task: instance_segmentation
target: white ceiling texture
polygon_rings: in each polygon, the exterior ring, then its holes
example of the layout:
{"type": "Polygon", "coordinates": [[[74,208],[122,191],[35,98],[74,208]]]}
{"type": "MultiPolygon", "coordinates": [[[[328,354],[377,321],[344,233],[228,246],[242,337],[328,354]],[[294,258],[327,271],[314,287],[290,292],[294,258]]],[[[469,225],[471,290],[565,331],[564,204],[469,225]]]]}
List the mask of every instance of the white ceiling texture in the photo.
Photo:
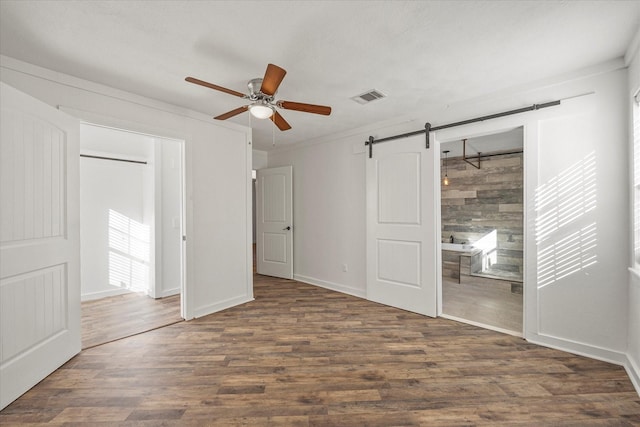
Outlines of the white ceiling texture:
{"type": "MultiPolygon", "coordinates": [[[[276,146],[320,140],[336,134],[429,108],[461,102],[498,91],[592,66],[624,55],[640,25],[640,1],[203,1],[58,1],[2,0],[0,4],[0,53],[33,64],[201,112],[213,117],[246,104],[245,100],[183,81],[187,75],[244,93],[248,79],[262,77],[269,62],[288,70],[275,98],[331,106],[333,110],[330,117],[287,110],[279,111],[293,128],[284,132],[275,129],[276,146]],[[374,88],[388,97],[362,106],[349,98],[374,88]]],[[[268,150],[272,147],[272,122],[253,120],[254,148],[268,150]]],[[[237,124],[250,125],[249,112],[229,119],[237,124]]]]}

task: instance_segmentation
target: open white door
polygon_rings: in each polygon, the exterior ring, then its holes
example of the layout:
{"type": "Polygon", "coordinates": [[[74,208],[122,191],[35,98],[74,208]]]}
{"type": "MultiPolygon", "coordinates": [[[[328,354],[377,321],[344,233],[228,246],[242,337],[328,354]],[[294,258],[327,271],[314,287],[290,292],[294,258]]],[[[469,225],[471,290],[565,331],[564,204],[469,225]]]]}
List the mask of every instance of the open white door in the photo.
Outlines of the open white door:
{"type": "Polygon", "coordinates": [[[440,183],[437,177],[435,149],[425,150],[425,135],[420,135],[374,146],[372,159],[366,158],[367,204],[367,298],[373,301],[433,317],[437,316],[436,255],[436,227],[435,186],[440,183]]]}
{"type": "Polygon", "coordinates": [[[1,102],[0,175],[0,409],[5,407],[80,351],[81,347],[80,324],[79,236],[79,150],[78,143],[79,121],[5,84],[0,82],[1,102]]]}
{"type": "Polygon", "coordinates": [[[256,221],[257,234],[256,238],[257,274],[293,279],[293,233],[292,210],[292,166],[257,170],[256,221]]]}

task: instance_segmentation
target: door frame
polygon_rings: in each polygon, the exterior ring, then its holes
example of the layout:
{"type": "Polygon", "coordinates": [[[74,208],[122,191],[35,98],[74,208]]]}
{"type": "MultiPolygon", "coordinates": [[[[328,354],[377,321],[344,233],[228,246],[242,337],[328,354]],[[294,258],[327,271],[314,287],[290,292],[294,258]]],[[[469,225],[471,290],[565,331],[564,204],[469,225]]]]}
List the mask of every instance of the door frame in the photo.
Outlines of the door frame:
{"type": "MultiPolygon", "coordinates": [[[[526,135],[527,129],[526,124],[512,126],[490,123],[483,123],[480,125],[472,124],[460,127],[457,132],[453,130],[449,132],[436,132],[433,146],[440,154],[442,144],[459,141],[465,138],[472,138],[497,134],[519,128],[523,128],[523,254],[523,301],[522,316],[523,320],[522,331],[518,332],[466,319],[450,316],[443,313],[442,286],[442,200],[441,185],[437,185],[436,196],[437,238],[437,274],[438,316],[451,319],[483,328],[524,338],[525,333],[527,286],[526,272],[527,230],[527,211],[528,207],[527,194],[527,159],[526,135]]],[[[438,177],[441,177],[441,160],[437,167],[438,177]]]]}
{"type": "MultiPolygon", "coordinates": [[[[140,134],[154,138],[173,140],[180,144],[181,160],[181,196],[181,233],[182,239],[180,261],[181,268],[180,301],[180,316],[187,321],[195,316],[187,312],[192,305],[188,304],[189,293],[187,283],[188,274],[187,269],[187,263],[188,257],[185,236],[189,235],[192,216],[191,210],[187,208],[187,201],[186,196],[190,181],[190,172],[187,168],[187,154],[186,145],[189,135],[181,136],[171,131],[142,125],[136,122],[131,122],[59,105],[60,110],[75,117],[80,121],[80,125],[87,125],[140,134]]],[[[159,243],[154,237],[154,260],[159,243]]],[[[154,277],[156,266],[154,261],[154,277]]],[[[153,226],[154,234],[157,227],[153,226]]]]}
{"type": "Polygon", "coordinates": [[[293,200],[293,165],[287,165],[285,166],[264,168],[257,170],[256,189],[256,266],[257,274],[266,275],[294,280],[294,235],[293,200]],[[265,226],[261,220],[263,214],[264,198],[264,189],[263,185],[265,175],[272,175],[273,171],[281,175],[285,175],[284,200],[285,219],[280,224],[276,226],[279,235],[285,235],[285,258],[287,262],[284,265],[287,271],[274,263],[268,264],[261,261],[264,257],[264,230],[265,226]],[[279,227],[285,227],[281,231],[279,227]]]}
{"type": "Polygon", "coordinates": [[[607,360],[619,360],[614,356],[598,347],[562,338],[544,331],[543,323],[548,312],[539,304],[540,292],[537,285],[538,279],[538,247],[536,239],[536,224],[537,214],[535,208],[536,193],[542,176],[540,158],[541,146],[547,142],[541,132],[543,124],[583,114],[594,115],[594,91],[563,99],[561,105],[554,108],[542,109],[514,115],[497,118],[483,122],[436,131],[433,146],[440,151],[440,141],[444,141],[491,134],[519,127],[523,127],[523,170],[524,188],[523,207],[524,213],[523,258],[523,338],[530,342],[550,347],[565,349],[575,352],[598,356],[607,360]]]}
{"type": "MultiPolygon", "coordinates": [[[[523,325],[520,333],[472,321],[463,322],[490,330],[526,338],[527,334],[527,326],[537,321],[537,305],[535,299],[535,286],[531,286],[531,275],[535,273],[535,258],[536,254],[535,237],[531,228],[527,225],[530,219],[529,211],[533,203],[537,178],[537,171],[536,166],[538,161],[537,148],[538,143],[537,124],[541,116],[546,116],[549,112],[537,111],[529,114],[509,116],[488,121],[466,125],[434,132],[433,148],[440,152],[442,144],[463,139],[490,135],[512,130],[519,127],[523,127],[523,314],[523,325]]],[[[437,276],[438,302],[438,316],[447,318],[447,315],[442,313],[442,235],[441,225],[442,221],[441,188],[439,184],[436,192],[437,242],[438,272],[437,276]]],[[[438,176],[441,176],[441,161],[437,165],[438,176]]],[[[460,321],[463,319],[455,318],[454,320],[460,321]]]]}

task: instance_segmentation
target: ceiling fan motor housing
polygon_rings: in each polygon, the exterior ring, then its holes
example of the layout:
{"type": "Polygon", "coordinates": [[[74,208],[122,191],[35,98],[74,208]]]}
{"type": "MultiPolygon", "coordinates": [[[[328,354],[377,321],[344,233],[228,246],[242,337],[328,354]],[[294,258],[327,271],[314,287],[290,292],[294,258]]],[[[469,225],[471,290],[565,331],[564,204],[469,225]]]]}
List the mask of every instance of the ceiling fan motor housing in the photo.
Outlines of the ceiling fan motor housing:
{"type": "Polygon", "coordinates": [[[271,96],[268,96],[261,92],[261,88],[263,80],[262,78],[256,78],[249,81],[248,84],[249,95],[249,99],[253,101],[260,100],[264,100],[270,103],[274,99],[275,93],[271,96]]]}

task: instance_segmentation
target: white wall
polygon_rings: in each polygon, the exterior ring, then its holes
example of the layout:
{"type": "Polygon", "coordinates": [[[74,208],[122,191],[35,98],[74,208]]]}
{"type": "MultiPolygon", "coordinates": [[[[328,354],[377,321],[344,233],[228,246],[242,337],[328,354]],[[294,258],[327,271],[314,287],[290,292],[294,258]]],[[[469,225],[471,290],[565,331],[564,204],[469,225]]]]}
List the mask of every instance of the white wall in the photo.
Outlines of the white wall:
{"type": "Polygon", "coordinates": [[[628,348],[627,353],[628,359],[627,366],[627,370],[634,382],[635,388],[640,392],[640,303],[640,274],[631,272],[630,277],[628,302],[629,306],[628,333],[628,348]]]}
{"type": "MultiPolygon", "coordinates": [[[[130,290],[149,292],[152,277],[149,273],[153,265],[150,256],[146,267],[150,270],[144,275],[144,283],[136,281],[135,285],[136,289],[131,288],[132,282],[123,278],[117,281],[110,273],[109,215],[111,210],[149,228],[149,254],[151,254],[151,227],[153,223],[153,203],[146,199],[146,194],[154,195],[153,176],[153,165],[122,162],[100,159],[81,157],[80,162],[81,292],[82,301],[124,293],[130,290]]],[[[80,138],[80,152],[83,154],[149,162],[152,158],[153,146],[153,139],[146,136],[93,126],[81,125],[80,138]]]]}
{"type": "Polygon", "coordinates": [[[252,299],[251,208],[251,192],[250,179],[251,169],[250,128],[229,123],[215,123],[205,115],[31,65],[5,56],[0,56],[0,78],[6,83],[55,107],[60,106],[66,111],[85,121],[165,137],[185,140],[186,205],[186,266],[185,315],[187,319],[208,314],[252,299]]]}
{"type": "MultiPolygon", "coordinates": [[[[521,125],[528,134],[529,154],[527,193],[529,199],[527,284],[529,288],[527,312],[527,338],[535,342],[623,364],[627,345],[627,312],[628,282],[626,270],[628,229],[619,225],[628,223],[628,202],[625,192],[610,190],[627,186],[626,151],[627,143],[626,100],[627,74],[620,59],[596,67],[463,104],[453,104],[444,109],[409,114],[401,121],[384,123],[360,129],[321,144],[269,152],[269,167],[291,164],[294,170],[295,277],[300,280],[363,296],[366,290],[365,223],[364,141],[371,135],[378,138],[421,129],[427,121],[436,125],[544,102],[596,92],[580,101],[568,102],[561,108],[518,115],[509,120],[485,122],[485,132],[495,131],[502,125],[504,129],[521,125]],[[557,281],[554,286],[540,289],[536,286],[537,278],[534,199],[536,188],[592,151],[596,155],[598,207],[592,217],[598,224],[598,263],[557,281]],[[570,142],[562,140],[575,124],[591,123],[586,130],[578,129],[570,133],[570,142]],[[349,265],[348,273],[341,272],[341,264],[349,265]]],[[[553,238],[556,243],[583,225],[578,220],[553,238]]],[[[454,132],[443,131],[432,136],[443,140],[454,137],[454,132]]],[[[472,130],[468,128],[455,128],[458,135],[472,130]]]]}
{"type": "MultiPolygon", "coordinates": [[[[629,272],[628,323],[628,362],[627,369],[630,373],[635,385],[636,389],[640,391],[640,271],[635,270],[629,272]]],[[[629,63],[629,76],[627,98],[630,105],[634,101],[630,99],[640,88],[640,29],[635,38],[636,43],[627,54],[629,63]]],[[[630,132],[629,145],[629,151],[628,151],[631,167],[634,157],[633,152],[633,133],[630,132]]],[[[633,245],[629,244],[628,246],[630,254],[628,257],[630,263],[633,265],[634,254],[633,245]]],[[[630,217],[633,218],[633,192],[630,195],[630,217]]],[[[633,169],[630,168],[629,180],[633,183],[633,169]]],[[[630,122],[629,130],[633,129],[633,122],[630,122]]],[[[631,228],[630,236],[633,232],[633,226],[630,220],[631,228]]]]}
{"type": "Polygon", "coordinates": [[[153,296],[159,298],[179,294],[181,281],[181,259],[182,233],[181,229],[182,213],[181,207],[182,189],[182,149],[180,141],[159,138],[155,138],[156,196],[155,214],[156,235],[162,240],[156,243],[156,281],[153,296]]]}
{"type": "Polygon", "coordinates": [[[269,154],[269,167],[293,165],[293,175],[294,279],[359,296],[365,296],[365,257],[366,253],[365,240],[365,183],[364,154],[353,154],[352,144],[364,141],[364,137],[356,137],[311,146],[295,150],[282,151],[269,154]],[[343,264],[347,265],[347,272],[343,271],[343,264]]]}
{"type": "Polygon", "coordinates": [[[160,298],[180,293],[181,269],[181,245],[182,150],[180,141],[160,138],[103,127],[81,124],[81,153],[85,154],[147,162],[147,165],[81,157],[81,225],[82,259],[81,268],[83,300],[95,299],[127,292],[128,287],[109,282],[109,255],[107,238],[108,212],[113,209],[150,228],[150,247],[149,272],[145,288],[133,290],[143,291],[153,297],[160,298]]]}
{"type": "Polygon", "coordinates": [[[255,170],[266,168],[268,163],[268,153],[265,151],[257,150],[253,150],[252,159],[252,169],[255,170]]]}
{"type": "Polygon", "coordinates": [[[526,150],[533,145],[529,134],[525,143],[525,175],[528,179],[526,216],[530,222],[527,247],[529,257],[526,265],[528,284],[535,283],[537,288],[528,287],[527,292],[526,337],[530,340],[621,363],[625,360],[627,329],[627,287],[621,284],[626,282],[626,250],[630,234],[620,225],[628,223],[628,202],[625,194],[610,189],[624,187],[627,181],[626,150],[626,69],[582,80],[579,86],[594,91],[593,95],[567,100],[555,115],[539,119],[536,129],[525,129],[537,134],[537,162],[532,164],[526,150]],[[540,207],[543,197],[550,197],[552,201],[548,207],[540,207]],[[537,179],[534,183],[531,171],[537,167],[537,179]]]}
{"type": "MultiPolygon", "coordinates": [[[[252,167],[253,170],[257,170],[267,168],[268,164],[268,153],[265,151],[257,150],[253,150],[252,161],[253,162],[252,167]]],[[[252,240],[255,245],[256,242],[256,209],[255,202],[256,204],[255,182],[252,185],[252,202],[253,206],[252,217],[252,240]]]]}

